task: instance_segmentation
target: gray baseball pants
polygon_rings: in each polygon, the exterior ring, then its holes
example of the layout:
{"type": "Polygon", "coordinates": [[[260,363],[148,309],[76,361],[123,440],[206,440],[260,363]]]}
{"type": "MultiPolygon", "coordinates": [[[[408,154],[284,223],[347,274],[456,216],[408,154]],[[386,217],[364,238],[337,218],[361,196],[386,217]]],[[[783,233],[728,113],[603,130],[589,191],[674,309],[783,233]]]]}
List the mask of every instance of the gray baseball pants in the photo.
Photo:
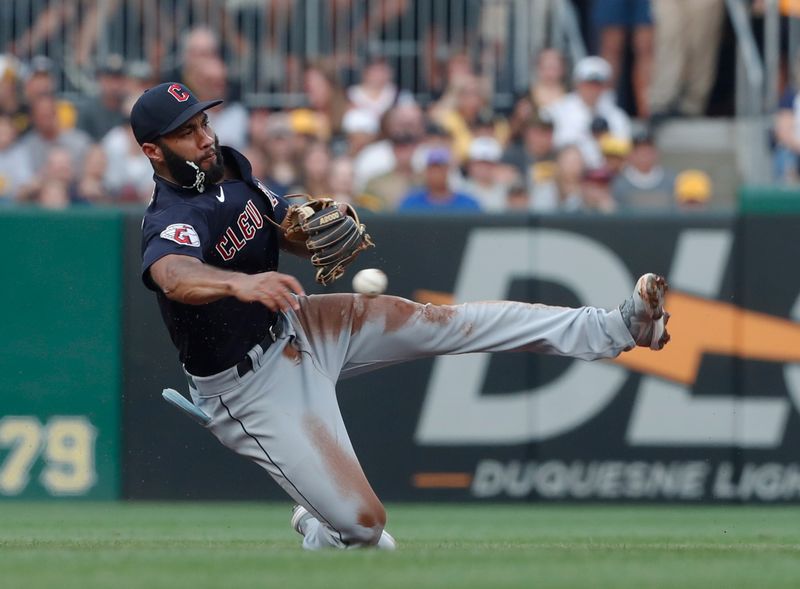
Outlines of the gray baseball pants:
{"type": "Polygon", "coordinates": [[[589,307],[575,309],[514,302],[484,302],[447,306],[425,305],[396,297],[337,294],[300,297],[300,311],[286,313],[283,334],[264,353],[258,345],[249,352],[255,369],[241,377],[235,367],[208,377],[191,376],[190,393],[195,404],[213,418],[207,427],[227,447],[261,465],[296,502],[303,505],[319,521],[307,526],[303,546],[309,549],[377,544],[386,522],[386,512],[366,478],[353,449],[337,403],[336,380],[399,362],[439,355],[479,352],[527,351],[591,360],[614,357],[635,345],[618,309],[610,311],[589,307]]]}

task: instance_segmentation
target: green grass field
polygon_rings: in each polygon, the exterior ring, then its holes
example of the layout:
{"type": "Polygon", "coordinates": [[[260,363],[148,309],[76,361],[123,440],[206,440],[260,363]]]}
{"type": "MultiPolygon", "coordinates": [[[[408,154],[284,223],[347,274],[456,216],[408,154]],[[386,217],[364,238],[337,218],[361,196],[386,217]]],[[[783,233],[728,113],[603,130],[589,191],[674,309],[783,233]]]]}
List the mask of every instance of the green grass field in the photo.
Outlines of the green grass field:
{"type": "Polygon", "coordinates": [[[290,504],[248,504],[204,503],[148,504],[28,503],[0,502],[0,589],[183,588],[381,588],[425,589],[430,587],[479,588],[533,587],[542,588],[735,588],[800,587],[800,508],[704,507],[666,507],[422,505],[389,505],[390,529],[401,546],[397,552],[358,551],[311,553],[300,550],[299,537],[289,527],[290,504]]]}

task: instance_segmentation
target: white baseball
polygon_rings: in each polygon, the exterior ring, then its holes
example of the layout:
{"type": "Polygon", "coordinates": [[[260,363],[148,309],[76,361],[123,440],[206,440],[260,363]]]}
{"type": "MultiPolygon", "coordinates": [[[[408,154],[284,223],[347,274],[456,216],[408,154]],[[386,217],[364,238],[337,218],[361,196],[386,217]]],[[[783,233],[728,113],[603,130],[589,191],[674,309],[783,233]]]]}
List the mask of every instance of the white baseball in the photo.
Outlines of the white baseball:
{"type": "Polygon", "coordinates": [[[381,270],[374,268],[369,268],[360,271],[353,276],[352,284],[354,291],[369,296],[375,296],[382,293],[387,289],[388,281],[386,274],[381,270]]]}

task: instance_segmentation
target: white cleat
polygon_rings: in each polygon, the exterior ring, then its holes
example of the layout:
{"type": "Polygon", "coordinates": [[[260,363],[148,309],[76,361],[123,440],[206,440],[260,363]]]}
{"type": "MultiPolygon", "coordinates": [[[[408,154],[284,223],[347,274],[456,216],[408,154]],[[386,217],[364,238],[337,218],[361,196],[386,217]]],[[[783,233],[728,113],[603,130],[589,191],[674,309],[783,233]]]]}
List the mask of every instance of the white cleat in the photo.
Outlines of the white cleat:
{"type": "Polygon", "coordinates": [[[304,507],[298,504],[293,507],[292,514],[290,522],[293,529],[302,536],[305,536],[305,525],[309,519],[313,517],[304,507]]]}
{"type": "MultiPolygon", "coordinates": [[[[302,536],[305,536],[305,527],[308,521],[314,517],[306,508],[298,504],[293,507],[290,523],[293,529],[302,536]]],[[[396,542],[392,536],[387,532],[383,530],[380,538],[376,546],[380,550],[395,550],[397,546],[396,542]]]]}
{"type": "Polygon", "coordinates": [[[666,280],[661,276],[649,273],[641,276],[638,280],[632,296],[620,305],[620,312],[637,346],[649,347],[654,350],[661,350],[671,338],[666,329],[666,324],[669,319],[669,314],[663,308],[665,292],[669,289],[666,280]]]}

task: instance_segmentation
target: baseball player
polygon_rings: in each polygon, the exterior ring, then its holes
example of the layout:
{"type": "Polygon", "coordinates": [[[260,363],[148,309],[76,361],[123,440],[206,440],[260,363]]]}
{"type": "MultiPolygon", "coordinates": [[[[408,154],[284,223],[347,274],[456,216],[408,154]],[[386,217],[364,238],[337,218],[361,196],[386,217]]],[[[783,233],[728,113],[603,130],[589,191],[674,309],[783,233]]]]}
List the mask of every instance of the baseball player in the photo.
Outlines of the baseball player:
{"type": "Polygon", "coordinates": [[[142,224],[142,279],[156,294],[161,313],[184,366],[192,402],[211,418],[206,426],[223,445],[261,465],[296,502],[291,521],[307,549],[371,546],[393,549],[396,541],[385,531],[386,512],[365,476],[352,447],[336,400],[336,380],[392,364],[435,355],[480,352],[527,351],[590,359],[611,358],[637,345],[661,349],[669,339],[663,302],[665,279],[650,273],[640,278],[631,297],[616,309],[554,307],[516,302],[469,303],[451,306],[423,305],[398,297],[342,294],[307,296],[296,278],[278,272],[279,249],[310,257],[321,283],[335,279],[351,259],[372,242],[352,210],[324,200],[297,207],[276,196],[252,176],[250,164],[238,151],[219,145],[205,112],[221,101],[199,102],[184,85],[166,82],[142,94],[131,111],[131,125],[136,139],[153,166],[156,187],[142,224]]]}

